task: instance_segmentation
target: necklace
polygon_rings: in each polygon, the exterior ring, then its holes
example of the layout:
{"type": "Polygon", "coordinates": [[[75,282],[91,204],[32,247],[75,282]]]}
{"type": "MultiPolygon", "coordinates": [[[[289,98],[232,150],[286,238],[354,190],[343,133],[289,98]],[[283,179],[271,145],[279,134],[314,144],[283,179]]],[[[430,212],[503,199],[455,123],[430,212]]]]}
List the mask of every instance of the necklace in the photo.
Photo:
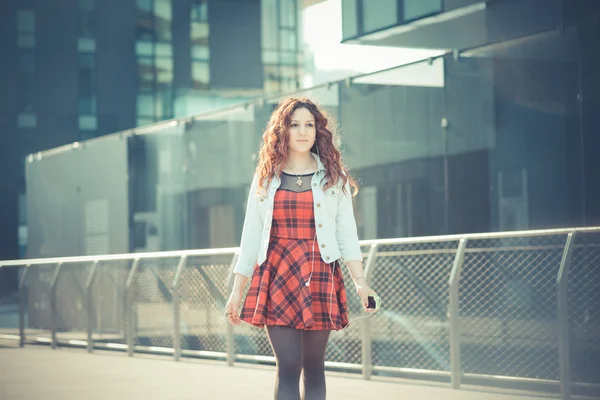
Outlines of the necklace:
{"type": "MultiPolygon", "coordinates": [[[[301,175],[309,168],[312,163],[312,160],[311,162],[309,165],[309,167],[305,168],[302,174],[297,174],[290,168],[290,170],[297,178],[297,179],[296,183],[298,187],[301,187],[303,185],[303,181],[301,177],[301,175]]],[[[289,168],[289,165],[288,166],[289,168]]]]}

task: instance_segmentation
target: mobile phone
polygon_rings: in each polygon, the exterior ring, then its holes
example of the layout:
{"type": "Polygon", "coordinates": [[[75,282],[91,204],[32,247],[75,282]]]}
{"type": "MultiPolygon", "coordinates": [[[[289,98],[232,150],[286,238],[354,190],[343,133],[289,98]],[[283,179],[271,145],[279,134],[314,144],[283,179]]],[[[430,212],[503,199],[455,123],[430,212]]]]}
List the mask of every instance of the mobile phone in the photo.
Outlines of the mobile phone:
{"type": "Polygon", "coordinates": [[[370,309],[379,309],[379,305],[380,301],[378,297],[377,299],[373,296],[368,296],[368,304],[367,308],[370,309]]]}

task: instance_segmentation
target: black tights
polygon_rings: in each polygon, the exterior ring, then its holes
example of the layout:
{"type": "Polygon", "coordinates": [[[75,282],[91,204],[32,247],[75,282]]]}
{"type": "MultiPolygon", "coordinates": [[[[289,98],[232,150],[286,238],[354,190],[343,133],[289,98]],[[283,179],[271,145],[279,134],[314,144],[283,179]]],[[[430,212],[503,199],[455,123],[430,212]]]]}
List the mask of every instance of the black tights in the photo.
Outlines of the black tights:
{"type": "Polygon", "coordinates": [[[277,364],[277,375],[275,387],[275,400],[300,400],[299,384],[300,376],[303,370],[304,400],[324,400],[326,391],[324,365],[325,351],[330,331],[306,331],[284,326],[267,326],[267,334],[274,352],[277,364]]]}

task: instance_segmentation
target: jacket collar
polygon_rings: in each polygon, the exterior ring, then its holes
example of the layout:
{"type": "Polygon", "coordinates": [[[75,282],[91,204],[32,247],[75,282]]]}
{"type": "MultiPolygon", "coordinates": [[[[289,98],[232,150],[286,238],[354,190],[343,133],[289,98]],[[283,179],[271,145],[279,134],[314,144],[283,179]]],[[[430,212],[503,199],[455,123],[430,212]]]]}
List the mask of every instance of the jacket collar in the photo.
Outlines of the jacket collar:
{"type": "Polygon", "coordinates": [[[321,171],[321,170],[325,171],[325,168],[319,156],[311,152],[311,154],[316,161],[317,163],[317,171],[321,171]]]}

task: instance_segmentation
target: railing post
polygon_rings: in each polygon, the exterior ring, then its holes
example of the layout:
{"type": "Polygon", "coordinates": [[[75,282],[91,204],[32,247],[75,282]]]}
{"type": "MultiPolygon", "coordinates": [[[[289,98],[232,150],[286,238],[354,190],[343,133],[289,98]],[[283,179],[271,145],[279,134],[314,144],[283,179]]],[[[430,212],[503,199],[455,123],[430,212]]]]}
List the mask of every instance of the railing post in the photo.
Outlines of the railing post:
{"type": "MultiPolygon", "coordinates": [[[[362,342],[362,360],[363,374],[362,372],[363,379],[369,380],[372,374],[373,365],[372,364],[372,342],[370,320],[371,319],[367,318],[362,321],[361,344],[362,342]]],[[[369,251],[365,264],[364,271],[364,278],[370,286],[370,276],[369,272],[373,268],[376,257],[376,251],[378,247],[378,244],[372,244],[369,251]]]]}
{"type": "Polygon", "coordinates": [[[138,267],[139,263],[139,258],[135,258],[129,273],[125,288],[126,294],[125,298],[126,300],[127,325],[126,334],[127,351],[129,356],[133,356],[134,350],[134,320],[133,300],[132,285],[133,279],[138,267]]]}
{"type": "MultiPolygon", "coordinates": [[[[235,356],[234,328],[225,317],[225,322],[227,329],[227,364],[230,366],[234,366],[235,356]]],[[[231,292],[235,276],[234,272],[233,272],[238,259],[239,253],[235,252],[232,259],[227,279],[226,286],[229,292],[231,292]]]]}
{"type": "Polygon", "coordinates": [[[26,284],[26,280],[28,272],[31,267],[30,265],[26,265],[21,276],[19,283],[19,325],[20,347],[24,347],[26,342],[25,329],[25,305],[27,300],[25,290],[26,284]]]}
{"type": "Polygon", "coordinates": [[[460,389],[461,381],[461,362],[460,339],[461,334],[459,316],[459,283],[462,270],[467,243],[468,238],[462,238],[459,242],[449,279],[449,286],[450,292],[448,316],[449,322],[450,355],[451,367],[451,385],[453,389],[460,389]]]}
{"type": "Polygon", "coordinates": [[[179,284],[181,272],[185,268],[187,257],[184,255],[180,257],[179,261],[172,284],[172,300],[174,323],[173,343],[174,349],[174,357],[175,361],[179,361],[181,354],[181,342],[180,319],[180,305],[179,284]]]}
{"type": "Polygon", "coordinates": [[[568,275],[572,254],[575,231],[568,234],[564,249],[557,280],[558,327],[559,349],[560,382],[561,398],[564,400],[571,400],[571,379],[570,356],[570,336],[568,320],[568,275]]]}
{"type": "Polygon", "coordinates": [[[96,269],[99,263],[99,260],[95,260],[92,265],[90,273],[86,281],[85,287],[86,297],[87,319],[87,350],[90,354],[93,350],[93,345],[94,345],[92,336],[93,326],[93,306],[92,287],[96,269]]]}
{"type": "Polygon", "coordinates": [[[56,266],[51,282],[50,292],[51,324],[51,345],[52,349],[56,349],[58,344],[57,339],[57,313],[56,286],[60,272],[62,264],[62,262],[58,262],[56,266]]]}

